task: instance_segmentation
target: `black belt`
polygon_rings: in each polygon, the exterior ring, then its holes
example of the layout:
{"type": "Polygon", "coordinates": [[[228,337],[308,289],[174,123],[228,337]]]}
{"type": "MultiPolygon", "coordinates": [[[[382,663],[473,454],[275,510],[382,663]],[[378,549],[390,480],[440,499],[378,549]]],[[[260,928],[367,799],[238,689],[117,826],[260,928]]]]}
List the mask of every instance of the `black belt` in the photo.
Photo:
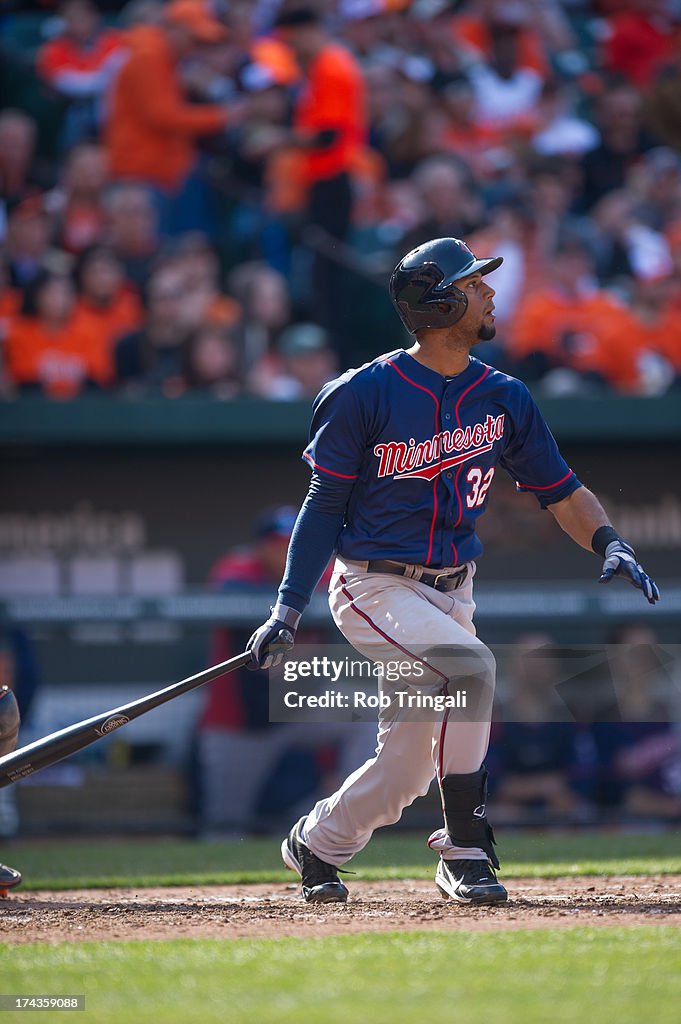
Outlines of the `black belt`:
{"type": "Polygon", "coordinates": [[[368,561],[367,571],[372,572],[392,574],[413,579],[442,592],[448,592],[458,589],[465,581],[468,575],[468,566],[466,565],[454,573],[445,571],[441,572],[434,570],[423,570],[420,577],[413,575],[411,566],[404,565],[385,560],[368,561]]]}

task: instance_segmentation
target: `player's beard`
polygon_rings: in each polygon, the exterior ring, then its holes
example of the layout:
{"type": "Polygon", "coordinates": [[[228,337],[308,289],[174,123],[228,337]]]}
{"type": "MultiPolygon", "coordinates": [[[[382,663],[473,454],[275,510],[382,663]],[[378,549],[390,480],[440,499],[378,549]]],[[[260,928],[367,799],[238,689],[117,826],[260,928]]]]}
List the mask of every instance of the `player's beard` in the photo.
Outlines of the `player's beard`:
{"type": "Polygon", "coordinates": [[[496,326],[493,322],[488,324],[483,320],[478,330],[477,341],[490,341],[495,337],[496,331],[496,326]]]}

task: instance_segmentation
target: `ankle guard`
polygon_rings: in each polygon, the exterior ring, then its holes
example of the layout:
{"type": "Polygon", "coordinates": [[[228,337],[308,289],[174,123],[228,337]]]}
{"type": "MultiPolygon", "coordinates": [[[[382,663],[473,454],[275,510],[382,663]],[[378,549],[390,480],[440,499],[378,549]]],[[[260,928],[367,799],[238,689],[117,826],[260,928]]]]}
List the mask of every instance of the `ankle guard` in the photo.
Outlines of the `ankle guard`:
{"type": "Polygon", "coordinates": [[[494,848],[495,840],[493,830],[486,817],[487,781],[488,773],[484,765],[476,773],[447,775],[440,781],[446,831],[454,844],[461,847],[476,847],[482,849],[487,855],[493,867],[498,869],[500,865],[494,848]]]}

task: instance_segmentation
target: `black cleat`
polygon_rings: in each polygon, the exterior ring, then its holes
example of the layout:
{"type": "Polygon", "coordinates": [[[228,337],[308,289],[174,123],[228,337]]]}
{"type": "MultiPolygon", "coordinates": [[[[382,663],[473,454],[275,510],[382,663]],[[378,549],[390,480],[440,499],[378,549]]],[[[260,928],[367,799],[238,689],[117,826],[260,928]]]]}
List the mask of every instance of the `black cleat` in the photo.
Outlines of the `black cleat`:
{"type": "Polygon", "coordinates": [[[345,903],[348,896],[348,889],[338,877],[338,869],[317,857],[303,842],[300,835],[306,815],[292,829],[287,838],[282,843],[281,850],[283,861],[287,868],[297,873],[302,879],[302,895],[307,903],[345,903]]]}
{"type": "Polygon", "coordinates": [[[0,863],[0,897],[7,897],[9,889],[20,884],[22,880],[22,876],[19,871],[4,864],[0,863]]]}
{"type": "Polygon", "coordinates": [[[487,860],[463,859],[446,860],[441,857],[436,871],[435,882],[443,898],[450,898],[462,903],[477,905],[499,904],[506,901],[508,897],[507,891],[497,879],[492,867],[487,860]]]}

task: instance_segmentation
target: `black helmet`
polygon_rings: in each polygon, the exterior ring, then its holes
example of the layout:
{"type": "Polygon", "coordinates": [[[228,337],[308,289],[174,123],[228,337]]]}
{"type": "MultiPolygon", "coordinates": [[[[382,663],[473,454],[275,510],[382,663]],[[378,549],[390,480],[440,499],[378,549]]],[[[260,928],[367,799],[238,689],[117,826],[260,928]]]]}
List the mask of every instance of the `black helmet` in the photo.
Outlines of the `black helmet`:
{"type": "Polygon", "coordinates": [[[498,268],[503,261],[502,257],[477,259],[465,242],[455,238],[441,238],[426,242],[409,252],[396,266],[391,276],[389,287],[390,295],[405,326],[412,333],[425,327],[440,328],[452,326],[464,315],[468,304],[467,296],[455,286],[455,282],[477,271],[486,274],[498,268]]]}

